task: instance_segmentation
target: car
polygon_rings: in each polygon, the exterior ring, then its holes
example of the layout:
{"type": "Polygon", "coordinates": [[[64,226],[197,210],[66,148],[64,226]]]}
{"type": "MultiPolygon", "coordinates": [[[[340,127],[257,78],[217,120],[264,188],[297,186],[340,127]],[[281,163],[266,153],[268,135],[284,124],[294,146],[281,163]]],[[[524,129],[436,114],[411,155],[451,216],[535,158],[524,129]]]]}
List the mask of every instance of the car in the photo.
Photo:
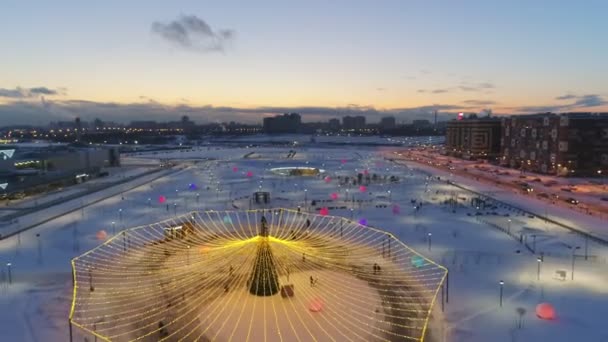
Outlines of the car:
{"type": "Polygon", "coordinates": [[[574,205],[578,205],[580,202],[576,199],[572,198],[569,198],[565,199],[566,202],[574,205]]]}
{"type": "Polygon", "coordinates": [[[602,197],[601,200],[604,201],[608,201],[608,197],[602,197]]]}

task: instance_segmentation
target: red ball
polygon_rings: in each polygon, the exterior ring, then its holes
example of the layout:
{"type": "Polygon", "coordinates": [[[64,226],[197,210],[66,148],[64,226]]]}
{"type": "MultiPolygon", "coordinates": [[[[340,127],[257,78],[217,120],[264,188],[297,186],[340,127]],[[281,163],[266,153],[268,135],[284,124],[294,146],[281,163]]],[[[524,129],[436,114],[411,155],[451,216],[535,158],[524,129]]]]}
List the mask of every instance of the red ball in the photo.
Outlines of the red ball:
{"type": "Polygon", "coordinates": [[[536,312],[537,316],[541,319],[547,320],[551,320],[555,319],[556,316],[554,307],[551,304],[547,303],[541,303],[536,306],[536,312]]]}

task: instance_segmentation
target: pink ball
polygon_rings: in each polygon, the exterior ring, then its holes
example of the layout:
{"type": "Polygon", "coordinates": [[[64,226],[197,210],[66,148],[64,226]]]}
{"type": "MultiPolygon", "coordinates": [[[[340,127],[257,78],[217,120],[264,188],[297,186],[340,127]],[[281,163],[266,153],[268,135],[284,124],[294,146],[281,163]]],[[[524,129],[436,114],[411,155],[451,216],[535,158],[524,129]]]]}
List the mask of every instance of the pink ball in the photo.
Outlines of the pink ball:
{"type": "Polygon", "coordinates": [[[362,185],[359,187],[359,191],[362,192],[366,192],[367,190],[366,186],[362,185]]]}
{"type": "Polygon", "coordinates": [[[253,177],[253,172],[251,171],[249,171],[246,173],[246,177],[250,178],[253,177]]]}
{"type": "Polygon", "coordinates": [[[327,176],[324,178],[324,180],[326,183],[330,183],[331,181],[331,177],[327,176]]]}
{"type": "Polygon", "coordinates": [[[345,164],[347,161],[344,159],[342,159],[341,162],[343,164],[345,164]]]}
{"type": "Polygon", "coordinates": [[[327,207],[324,207],[320,209],[320,215],[325,216],[327,216],[329,213],[329,211],[327,207]]]}
{"type": "Polygon", "coordinates": [[[395,214],[399,214],[400,212],[400,207],[398,205],[394,205],[392,208],[392,213],[395,214]]]}
{"type": "Polygon", "coordinates": [[[108,235],[106,231],[105,230],[101,230],[97,232],[96,235],[97,240],[102,241],[106,240],[108,235]]]}
{"type": "Polygon", "coordinates": [[[313,312],[319,312],[323,310],[324,304],[322,300],[317,298],[312,300],[309,305],[309,310],[313,312]]]}
{"type": "Polygon", "coordinates": [[[166,197],[161,195],[161,197],[160,195],[158,200],[160,204],[161,202],[161,204],[166,202],[166,197]]]}
{"type": "Polygon", "coordinates": [[[536,306],[536,313],[539,318],[545,320],[551,320],[555,319],[556,316],[554,307],[551,304],[547,303],[541,303],[536,306]]]}
{"type": "Polygon", "coordinates": [[[238,167],[234,167],[232,168],[233,172],[238,172],[238,167]]]}
{"type": "Polygon", "coordinates": [[[363,172],[364,175],[368,175],[369,173],[369,172],[366,168],[363,172]]]}
{"type": "Polygon", "coordinates": [[[333,193],[330,195],[331,199],[335,200],[339,199],[337,198],[339,197],[337,193],[333,193]]]}

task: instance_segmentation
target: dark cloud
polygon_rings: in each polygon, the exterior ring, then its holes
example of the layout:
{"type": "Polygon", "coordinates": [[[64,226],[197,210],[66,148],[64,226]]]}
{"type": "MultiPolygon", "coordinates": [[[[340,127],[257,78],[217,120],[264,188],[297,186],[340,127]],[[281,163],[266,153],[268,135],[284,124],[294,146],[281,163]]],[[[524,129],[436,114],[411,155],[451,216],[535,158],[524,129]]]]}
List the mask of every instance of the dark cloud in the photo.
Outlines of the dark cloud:
{"type": "Polygon", "coordinates": [[[393,115],[400,121],[407,121],[418,118],[427,118],[435,111],[446,112],[462,110],[463,106],[440,104],[407,108],[379,109],[369,106],[353,104],[342,107],[327,107],[311,106],[289,107],[275,107],[267,106],[251,108],[245,108],[222,106],[195,106],[186,104],[172,105],[164,105],[158,102],[148,101],[146,97],[141,103],[120,104],[109,102],[98,102],[78,100],[56,101],[45,100],[40,102],[26,101],[19,101],[0,105],[0,126],[15,124],[24,124],[47,125],[50,121],[65,120],[72,120],[79,116],[82,120],[91,121],[97,118],[107,121],[113,121],[127,123],[134,120],[148,120],[167,121],[178,120],[183,115],[187,115],[198,123],[235,121],[253,123],[260,123],[263,117],[289,112],[297,112],[301,114],[305,121],[325,121],[330,118],[336,117],[360,115],[366,116],[370,122],[378,121],[382,116],[393,115]]]}
{"type": "Polygon", "coordinates": [[[51,96],[56,95],[65,95],[65,89],[52,89],[45,87],[41,87],[25,88],[17,87],[13,89],[0,88],[0,97],[11,98],[16,99],[33,98],[42,95],[47,95],[51,96]]]}
{"type": "Polygon", "coordinates": [[[435,94],[444,93],[446,93],[450,90],[446,89],[437,89],[430,91],[435,94]]]}
{"type": "Polygon", "coordinates": [[[568,100],[573,99],[577,97],[576,95],[568,94],[560,96],[559,96],[554,99],[559,100],[568,100]]]}
{"type": "Polygon", "coordinates": [[[516,112],[525,113],[550,112],[562,112],[589,108],[608,105],[608,100],[604,99],[601,95],[595,94],[589,94],[580,96],[568,94],[566,95],[556,97],[557,100],[575,100],[569,103],[555,105],[535,106],[525,106],[513,108],[516,112]]]}
{"type": "Polygon", "coordinates": [[[602,96],[595,94],[591,94],[589,95],[585,95],[578,97],[576,101],[574,102],[573,106],[578,107],[593,107],[600,106],[608,104],[608,100],[607,102],[602,96]]]}
{"type": "Polygon", "coordinates": [[[479,106],[492,105],[496,104],[496,102],[491,100],[466,100],[461,102],[470,105],[475,105],[479,106]]]}
{"type": "Polygon", "coordinates": [[[213,30],[210,25],[203,20],[194,15],[189,15],[185,16],[181,16],[175,20],[166,23],[160,22],[152,22],[151,31],[164,39],[177,46],[185,49],[202,52],[224,51],[226,44],[233,40],[235,33],[233,30],[227,29],[213,30]]]}
{"type": "Polygon", "coordinates": [[[463,91],[467,91],[474,92],[494,89],[495,87],[492,83],[486,82],[480,82],[482,83],[471,84],[467,83],[463,83],[459,86],[457,88],[463,91]]]}

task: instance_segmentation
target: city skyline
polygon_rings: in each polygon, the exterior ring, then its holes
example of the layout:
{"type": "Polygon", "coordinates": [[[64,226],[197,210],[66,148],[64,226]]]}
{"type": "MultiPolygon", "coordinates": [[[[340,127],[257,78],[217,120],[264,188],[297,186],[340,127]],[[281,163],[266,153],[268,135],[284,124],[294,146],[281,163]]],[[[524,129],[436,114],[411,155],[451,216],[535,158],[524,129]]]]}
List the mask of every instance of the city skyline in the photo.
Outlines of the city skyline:
{"type": "Polygon", "coordinates": [[[602,15],[608,8],[608,4],[598,1],[588,1],[583,5],[560,1],[489,3],[480,1],[423,3],[387,1],[380,5],[364,2],[308,2],[304,5],[270,1],[263,4],[229,2],[218,4],[184,1],[151,6],[142,2],[106,2],[94,5],[68,1],[30,6],[16,2],[8,3],[0,15],[0,28],[5,32],[3,61],[0,65],[0,126],[12,124],[46,124],[50,121],[101,118],[122,123],[137,120],[176,120],[183,114],[200,123],[234,120],[249,123],[260,123],[264,117],[287,112],[299,112],[305,121],[322,121],[347,115],[364,115],[371,121],[378,121],[382,116],[393,115],[400,122],[413,120],[437,110],[441,113],[479,112],[490,107],[495,114],[519,114],[552,111],[608,111],[608,90],[602,82],[608,74],[606,63],[608,48],[599,43],[608,29],[602,15]]]}

